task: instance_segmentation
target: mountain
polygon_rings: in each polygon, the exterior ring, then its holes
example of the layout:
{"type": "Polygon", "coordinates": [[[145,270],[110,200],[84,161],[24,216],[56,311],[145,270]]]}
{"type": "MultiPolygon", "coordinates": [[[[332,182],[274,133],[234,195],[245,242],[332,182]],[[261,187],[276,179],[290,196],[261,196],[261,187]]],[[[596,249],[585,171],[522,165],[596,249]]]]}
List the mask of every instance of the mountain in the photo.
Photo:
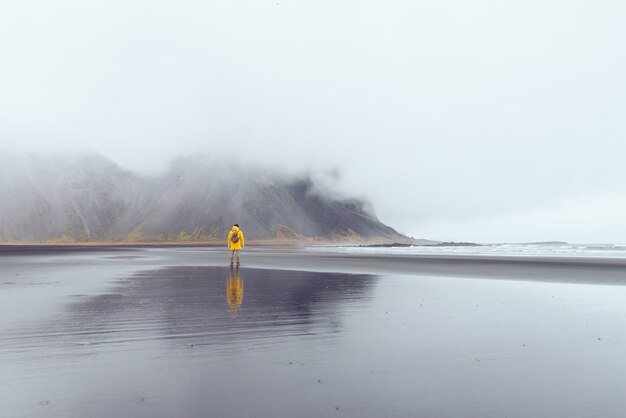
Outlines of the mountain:
{"type": "Polygon", "coordinates": [[[5,155],[0,160],[0,242],[80,242],[95,241],[130,242],[201,241],[223,240],[233,223],[239,223],[249,240],[307,240],[405,242],[412,240],[380,222],[365,201],[337,197],[319,187],[308,175],[292,178],[262,169],[244,167],[236,163],[212,160],[205,157],[181,157],[175,160],[164,174],[148,177],[126,170],[98,154],[84,156],[45,157],[30,155],[13,156],[5,155]]]}

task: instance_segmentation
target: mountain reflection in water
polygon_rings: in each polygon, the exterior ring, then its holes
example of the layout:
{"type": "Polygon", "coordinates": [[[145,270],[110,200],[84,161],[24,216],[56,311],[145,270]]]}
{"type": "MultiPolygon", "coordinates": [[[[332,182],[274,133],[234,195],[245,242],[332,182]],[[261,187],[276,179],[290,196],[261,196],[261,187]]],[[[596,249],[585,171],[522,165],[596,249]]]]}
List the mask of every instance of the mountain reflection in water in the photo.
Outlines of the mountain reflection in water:
{"type": "Polygon", "coordinates": [[[171,344],[186,344],[219,346],[228,342],[229,347],[238,341],[254,344],[262,340],[265,345],[268,338],[284,336],[335,332],[341,327],[342,305],[369,297],[372,288],[378,280],[375,276],[236,268],[196,266],[192,267],[171,267],[140,272],[121,286],[112,289],[110,293],[100,295],[72,305],[70,322],[88,342],[100,344],[131,339],[166,339],[171,344]],[[244,274],[246,278],[246,298],[243,304],[244,274]]]}

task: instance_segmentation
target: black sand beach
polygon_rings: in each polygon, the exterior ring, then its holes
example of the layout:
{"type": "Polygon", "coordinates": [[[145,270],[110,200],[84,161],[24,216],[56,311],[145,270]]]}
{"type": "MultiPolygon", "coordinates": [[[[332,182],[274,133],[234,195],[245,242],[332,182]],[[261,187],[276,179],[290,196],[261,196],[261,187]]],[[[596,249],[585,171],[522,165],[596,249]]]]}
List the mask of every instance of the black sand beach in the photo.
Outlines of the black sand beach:
{"type": "Polygon", "coordinates": [[[241,270],[227,268],[227,252],[210,248],[44,248],[0,249],[0,417],[317,417],[326,416],[387,417],[621,417],[625,409],[626,349],[626,263],[622,260],[549,258],[345,255],[294,248],[260,248],[244,252],[241,270]]]}

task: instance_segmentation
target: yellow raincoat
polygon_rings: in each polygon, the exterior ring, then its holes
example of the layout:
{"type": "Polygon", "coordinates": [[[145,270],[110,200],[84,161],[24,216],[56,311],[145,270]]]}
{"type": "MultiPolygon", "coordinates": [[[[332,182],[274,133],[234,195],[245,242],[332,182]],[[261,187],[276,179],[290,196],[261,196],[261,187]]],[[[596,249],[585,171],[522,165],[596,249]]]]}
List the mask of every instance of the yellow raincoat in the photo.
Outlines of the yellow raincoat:
{"type": "Polygon", "coordinates": [[[231,250],[239,250],[244,247],[244,237],[243,233],[238,227],[234,226],[233,226],[232,230],[229,232],[228,237],[228,248],[231,250]],[[237,233],[239,238],[238,242],[234,243],[232,241],[232,235],[237,233]]]}

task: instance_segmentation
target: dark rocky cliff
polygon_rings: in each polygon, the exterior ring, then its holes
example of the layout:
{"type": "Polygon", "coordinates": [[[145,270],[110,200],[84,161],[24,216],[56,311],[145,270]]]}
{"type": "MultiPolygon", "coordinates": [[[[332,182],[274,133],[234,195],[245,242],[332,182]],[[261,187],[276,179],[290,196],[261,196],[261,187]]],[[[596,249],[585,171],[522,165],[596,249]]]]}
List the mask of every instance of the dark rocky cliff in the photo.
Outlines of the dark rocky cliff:
{"type": "Polygon", "coordinates": [[[44,158],[35,156],[3,157],[0,169],[0,241],[7,242],[162,241],[202,241],[223,239],[233,223],[240,223],[248,239],[299,239],[314,238],[328,240],[383,240],[396,241],[409,239],[379,221],[361,200],[333,198],[307,177],[289,178],[265,170],[244,168],[225,163],[216,163],[201,157],[178,158],[164,175],[149,177],[137,175],[98,155],[91,156],[44,158]]]}

